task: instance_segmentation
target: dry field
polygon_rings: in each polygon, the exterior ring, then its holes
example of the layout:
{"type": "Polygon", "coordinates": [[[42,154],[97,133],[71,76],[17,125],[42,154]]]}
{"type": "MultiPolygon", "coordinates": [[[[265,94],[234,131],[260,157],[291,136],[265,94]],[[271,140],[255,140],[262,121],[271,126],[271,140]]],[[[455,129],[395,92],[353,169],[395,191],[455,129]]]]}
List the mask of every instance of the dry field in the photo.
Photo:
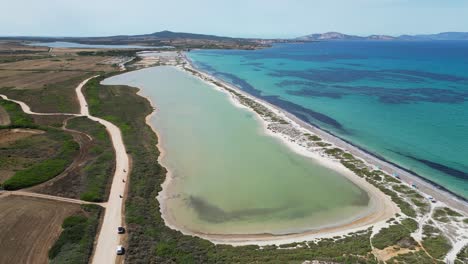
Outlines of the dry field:
{"type": "Polygon", "coordinates": [[[42,199],[29,197],[9,195],[0,195],[0,246],[1,250],[0,259],[0,263],[48,263],[48,252],[60,234],[62,229],[61,226],[64,219],[69,216],[81,212],[80,205],[42,199]]]}
{"type": "Polygon", "coordinates": [[[0,126],[5,126],[10,124],[10,119],[8,114],[2,106],[0,106],[0,126]]]}
{"type": "Polygon", "coordinates": [[[11,42],[0,42],[0,92],[14,99],[20,100],[30,105],[33,111],[42,112],[78,112],[78,103],[75,98],[74,89],[81,81],[91,76],[104,72],[108,72],[116,70],[116,66],[112,64],[114,57],[108,56],[80,56],[76,53],[84,49],[69,49],[57,48],[51,49],[44,47],[34,47],[26,46],[11,42]]]}

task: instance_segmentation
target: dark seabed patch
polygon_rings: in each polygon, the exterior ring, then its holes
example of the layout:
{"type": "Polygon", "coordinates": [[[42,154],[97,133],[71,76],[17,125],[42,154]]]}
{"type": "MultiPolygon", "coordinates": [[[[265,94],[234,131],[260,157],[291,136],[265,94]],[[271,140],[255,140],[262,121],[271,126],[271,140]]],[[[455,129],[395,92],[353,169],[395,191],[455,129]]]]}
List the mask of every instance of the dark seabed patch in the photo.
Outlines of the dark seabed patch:
{"type": "Polygon", "coordinates": [[[244,80],[232,74],[221,72],[212,72],[213,75],[224,80],[229,80],[233,84],[238,87],[250,94],[267,102],[277,106],[289,112],[297,117],[303,121],[310,123],[314,123],[313,121],[314,119],[323,123],[331,126],[344,132],[342,125],[334,119],[326,115],[312,110],[291,102],[282,99],[277,96],[263,96],[260,91],[255,88],[244,80]]]}
{"type": "Polygon", "coordinates": [[[296,61],[309,61],[326,62],[338,60],[350,60],[365,59],[368,57],[355,55],[345,54],[297,54],[275,53],[269,53],[265,52],[266,53],[253,53],[241,54],[245,57],[251,60],[270,59],[286,59],[296,61]]]}
{"type": "Polygon", "coordinates": [[[266,208],[250,209],[240,210],[228,212],[205,200],[194,196],[190,196],[187,200],[188,206],[194,209],[198,215],[200,219],[208,222],[215,223],[220,223],[230,221],[237,221],[257,216],[273,214],[280,211],[287,209],[285,208],[266,208]]]}
{"type": "Polygon", "coordinates": [[[379,72],[393,73],[419,77],[432,79],[433,80],[442,81],[455,82],[468,81],[468,78],[454,75],[444,74],[434,73],[425,71],[407,70],[401,69],[397,69],[395,70],[382,70],[379,72]]]}
{"type": "Polygon", "coordinates": [[[422,163],[431,168],[452,176],[456,177],[457,178],[464,179],[464,180],[468,179],[468,173],[454,168],[449,167],[445,165],[428,160],[424,159],[417,158],[410,155],[395,151],[392,151],[395,153],[400,155],[414,160],[422,163]]]}
{"type": "Polygon", "coordinates": [[[468,92],[464,91],[457,91],[450,89],[426,88],[392,88],[369,86],[324,85],[319,83],[304,81],[283,81],[283,82],[276,84],[281,87],[296,86],[305,87],[299,90],[287,90],[286,93],[297,96],[316,97],[324,97],[338,99],[347,95],[357,95],[378,97],[380,102],[388,104],[402,104],[422,102],[441,103],[446,103],[451,104],[462,103],[468,100],[468,92]]]}
{"type": "Polygon", "coordinates": [[[345,68],[325,68],[321,69],[311,69],[299,71],[285,70],[278,70],[268,74],[271,76],[283,78],[286,77],[295,77],[316,82],[333,83],[352,82],[361,80],[382,81],[416,82],[421,82],[425,80],[418,76],[411,76],[389,72],[381,71],[365,70],[345,68]]]}
{"type": "Polygon", "coordinates": [[[343,95],[343,93],[333,92],[319,91],[307,89],[303,89],[301,90],[290,90],[286,91],[288,94],[293,95],[299,96],[316,97],[324,97],[336,99],[340,99],[343,95]]]}
{"type": "Polygon", "coordinates": [[[283,70],[277,70],[269,74],[270,76],[277,77],[296,77],[311,81],[328,83],[347,82],[359,81],[360,80],[383,81],[392,82],[396,81],[401,82],[424,82],[428,79],[437,81],[454,82],[460,82],[464,83],[468,82],[468,78],[446,74],[441,74],[423,71],[407,70],[398,69],[378,70],[350,69],[352,68],[336,68],[326,67],[321,69],[310,69],[301,71],[283,70]]]}
{"type": "Polygon", "coordinates": [[[246,63],[241,63],[241,65],[250,66],[255,66],[259,68],[263,68],[264,64],[259,62],[248,62],[246,63]]]}

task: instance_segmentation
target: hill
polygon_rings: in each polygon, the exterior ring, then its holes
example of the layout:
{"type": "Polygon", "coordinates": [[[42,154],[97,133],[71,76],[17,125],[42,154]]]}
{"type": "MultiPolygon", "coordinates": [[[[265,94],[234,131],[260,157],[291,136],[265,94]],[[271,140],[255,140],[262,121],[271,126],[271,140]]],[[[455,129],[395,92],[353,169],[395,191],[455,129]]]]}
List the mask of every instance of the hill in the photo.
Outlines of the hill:
{"type": "Polygon", "coordinates": [[[329,32],[325,33],[317,33],[304,36],[297,38],[297,40],[308,41],[341,40],[396,40],[417,41],[440,40],[468,40],[468,32],[446,32],[434,34],[407,35],[396,36],[398,37],[384,35],[373,35],[365,36],[349,35],[337,32],[329,32]]]}
{"type": "Polygon", "coordinates": [[[271,41],[267,41],[258,39],[236,38],[212,35],[186,33],[167,31],[168,30],[149,34],[137,35],[126,35],[95,37],[32,37],[28,36],[8,37],[0,37],[0,39],[45,42],[62,41],[86,44],[115,45],[138,45],[156,47],[169,46],[180,49],[192,49],[196,48],[211,49],[254,49],[266,47],[270,45],[271,41]]]}

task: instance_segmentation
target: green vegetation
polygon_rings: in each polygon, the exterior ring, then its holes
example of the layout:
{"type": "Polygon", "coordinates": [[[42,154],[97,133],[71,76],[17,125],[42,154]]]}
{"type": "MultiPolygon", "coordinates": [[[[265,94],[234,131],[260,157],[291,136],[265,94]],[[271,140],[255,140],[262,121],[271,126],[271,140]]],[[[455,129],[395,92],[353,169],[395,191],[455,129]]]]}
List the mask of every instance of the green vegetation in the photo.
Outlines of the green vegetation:
{"type": "Polygon", "coordinates": [[[65,219],[62,225],[63,231],[58,239],[49,251],[50,264],[72,263],[70,264],[88,263],[92,252],[94,240],[99,222],[99,218],[102,211],[101,207],[94,205],[82,205],[83,213],[71,216],[65,219]]]}
{"type": "Polygon", "coordinates": [[[80,131],[92,136],[93,140],[93,147],[90,149],[88,154],[91,160],[84,168],[82,175],[84,179],[84,188],[80,195],[80,199],[95,202],[100,202],[105,200],[106,192],[110,176],[113,173],[115,164],[115,155],[111,141],[104,126],[85,117],[70,119],[67,126],[68,128],[80,131]]]}
{"type": "Polygon", "coordinates": [[[423,228],[423,238],[422,245],[431,256],[436,259],[441,259],[448,253],[451,248],[451,244],[447,239],[442,233],[440,229],[430,225],[425,225],[423,228]]]}
{"type": "Polygon", "coordinates": [[[2,128],[33,128],[37,127],[34,123],[32,118],[28,115],[24,113],[19,105],[13,102],[8,101],[1,99],[0,100],[0,106],[2,106],[8,113],[10,117],[11,124],[7,126],[0,126],[0,130],[2,128]]]}
{"type": "Polygon", "coordinates": [[[456,263],[466,263],[468,260],[468,246],[466,246],[457,254],[457,258],[456,263]]]}
{"type": "Polygon", "coordinates": [[[461,217],[463,216],[459,213],[447,207],[442,207],[444,208],[438,208],[434,210],[433,214],[433,218],[438,221],[446,223],[450,222],[450,218],[448,217],[457,217],[461,217]]]}
{"type": "Polygon", "coordinates": [[[401,247],[408,248],[414,247],[416,245],[416,241],[409,235],[417,229],[417,222],[410,218],[406,219],[402,220],[400,224],[392,225],[387,228],[384,228],[377,234],[372,238],[372,245],[379,249],[383,249],[390,246],[397,245],[401,247]]]}
{"type": "MultiPolygon", "coordinates": [[[[13,98],[27,103],[33,111],[42,112],[76,113],[79,111],[79,107],[74,90],[79,83],[85,79],[96,74],[89,72],[83,72],[77,76],[75,72],[70,72],[71,75],[68,79],[54,83],[48,83],[33,89],[15,89],[12,87],[0,87],[0,93],[7,95],[9,98],[13,98]]],[[[51,72],[48,70],[44,72],[51,72]]],[[[38,70],[36,71],[40,72],[42,71],[38,70]]]]}
{"type": "Polygon", "coordinates": [[[15,190],[28,187],[33,186],[46,181],[56,176],[66,169],[73,159],[79,149],[79,145],[75,142],[71,136],[59,130],[51,129],[46,129],[50,137],[57,141],[61,141],[61,148],[55,156],[33,165],[23,170],[18,171],[10,178],[3,183],[3,187],[8,190],[15,190]]]}
{"type": "Polygon", "coordinates": [[[306,136],[308,140],[313,141],[320,141],[323,140],[319,137],[315,135],[313,135],[306,133],[305,136],[306,136]]]}
{"type": "Polygon", "coordinates": [[[331,144],[323,142],[316,142],[315,144],[320,147],[327,147],[331,146],[331,144]]]}

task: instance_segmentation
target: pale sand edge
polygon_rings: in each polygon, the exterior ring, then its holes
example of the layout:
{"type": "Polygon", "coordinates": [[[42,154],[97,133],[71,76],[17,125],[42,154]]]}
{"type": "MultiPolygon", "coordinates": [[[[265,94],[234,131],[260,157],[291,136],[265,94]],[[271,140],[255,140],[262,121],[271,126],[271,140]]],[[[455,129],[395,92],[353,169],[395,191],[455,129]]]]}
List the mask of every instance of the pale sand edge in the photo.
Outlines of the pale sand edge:
{"type": "MultiPolygon", "coordinates": [[[[201,80],[218,90],[226,93],[230,101],[237,107],[245,108],[253,112],[261,123],[264,131],[266,135],[275,137],[299,154],[312,158],[328,168],[333,169],[345,176],[352,182],[368,193],[371,205],[367,211],[356,217],[343,221],[345,223],[332,224],[326,227],[306,232],[281,235],[264,234],[226,235],[206,234],[193,231],[177,226],[165,203],[165,199],[170,195],[167,192],[173,178],[170,169],[166,167],[164,163],[165,151],[161,144],[162,141],[158,132],[151,122],[151,118],[157,114],[157,109],[151,99],[144,94],[144,89],[139,87],[138,95],[148,100],[154,111],[145,117],[146,123],[158,137],[158,141],[157,146],[160,153],[158,161],[167,171],[165,180],[162,184],[162,189],[157,198],[160,204],[160,209],[161,215],[166,225],[172,229],[180,231],[185,235],[197,236],[208,240],[216,244],[245,245],[259,245],[282,244],[312,240],[319,238],[330,238],[335,236],[339,236],[354,232],[365,230],[377,224],[381,225],[385,225],[385,221],[394,216],[400,212],[399,208],[392,202],[390,198],[384,194],[374,186],[369,183],[346,168],[339,162],[323,157],[316,153],[305,149],[283,136],[268,129],[268,123],[250,108],[241,104],[237,100],[232,94],[221,87],[217,86],[210,82],[201,79],[201,80]]],[[[185,72],[191,76],[194,76],[180,67],[174,67],[185,72]]],[[[285,116],[283,117],[299,127],[299,125],[285,116]]],[[[257,100],[249,96],[252,100],[257,100]]],[[[274,112],[278,114],[276,109],[274,112]]],[[[271,111],[271,106],[268,106],[271,111]]]]}

